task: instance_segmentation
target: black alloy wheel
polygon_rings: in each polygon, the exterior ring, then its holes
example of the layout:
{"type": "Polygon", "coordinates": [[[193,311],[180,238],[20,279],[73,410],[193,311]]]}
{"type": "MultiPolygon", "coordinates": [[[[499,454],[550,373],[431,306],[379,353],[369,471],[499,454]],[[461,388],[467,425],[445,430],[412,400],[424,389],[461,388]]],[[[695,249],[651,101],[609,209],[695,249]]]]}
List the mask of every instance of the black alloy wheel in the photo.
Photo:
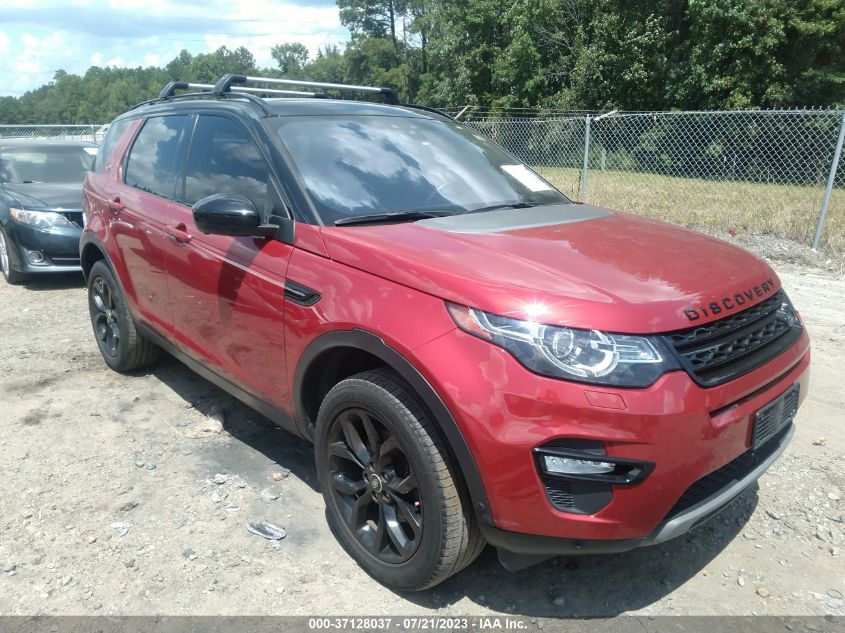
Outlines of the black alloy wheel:
{"type": "Polygon", "coordinates": [[[387,367],[362,372],[343,379],[331,388],[322,401],[316,420],[315,455],[320,486],[326,505],[326,516],[332,531],[341,544],[363,569],[381,583],[397,589],[420,590],[432,587],[470,564],[485,546],[462,480],[437,429],[410,386],[387,367]]]}
{"type": "Polygon", "coordinates": [[[99,276],[91,281],[91,296],[96,313],[93,317],[93,325],[98,344],[103,353],[113,358],[117,358],[121,338],[117,308],[112,291],[104,278],[99,276]]]}
{"type": "Polygon", "coordinates": [[[87,276],[89,312],[96,341],[104,360],[109,367],[120,372],[132,371],[152,364],[158,356],[159,348],[142,336],[138,331],[122,290],[111,269],[103,259],[93,265],[87,276]]]}
{"type": "Polygon", "coordinates": [[[401,563],[410,559],[418,549],[423,530],[422,505],[417,480],[408,458],[398,440],[375,413],[361,408],[352,408],[341,412],[332,423],[329,431],[328,456],[329,478],[337,504],[350,531],[364,548],[379,560],[388,563],[401,563]]]}

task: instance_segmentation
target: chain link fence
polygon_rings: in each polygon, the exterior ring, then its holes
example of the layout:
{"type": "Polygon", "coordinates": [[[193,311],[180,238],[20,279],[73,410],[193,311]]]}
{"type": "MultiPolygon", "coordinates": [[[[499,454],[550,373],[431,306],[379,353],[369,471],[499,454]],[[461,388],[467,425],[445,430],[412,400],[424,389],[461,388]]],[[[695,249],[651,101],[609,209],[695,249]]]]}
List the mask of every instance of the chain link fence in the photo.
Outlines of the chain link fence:
{"type": "Polygon", "coordinates": [[[83,141],[94,142],[99,144],[104,136],[108,126],[100,124],[70,125],[56,124],[58,125],[0,125],[0,140],[11,139],[37,139],[54,140],[83,141]]]}
{"type": "Polygon", "coordinates": [[[468,108],[460,118],[470,127],[490,137],[531,166],[573,199],[601,206],[632,211],[692,228],[776,235],[819,247],[832,254],[845,255],[845,157],[840,156],[845,128],[845,112],[836,110],[668,112],[588,114],[521,117],[474,116],[468,108]]]}
{"type": "MultiPolygon", "coordinates": [[[[845,158],[841,149],[845,132],[845,110],[662,112],[617,112],[600,115],[585,113],[507,117],[475,114],[467,107],[460,116],[463,123],[495,140],[547,178],[571,198],[601,206],[632,211],[692,228],[774,235],[809,244],[845,259],[845,158]]],[[[0,125],[0,139],[14,138],[101,141],[108,126],[91,125],[0,125]]]]}

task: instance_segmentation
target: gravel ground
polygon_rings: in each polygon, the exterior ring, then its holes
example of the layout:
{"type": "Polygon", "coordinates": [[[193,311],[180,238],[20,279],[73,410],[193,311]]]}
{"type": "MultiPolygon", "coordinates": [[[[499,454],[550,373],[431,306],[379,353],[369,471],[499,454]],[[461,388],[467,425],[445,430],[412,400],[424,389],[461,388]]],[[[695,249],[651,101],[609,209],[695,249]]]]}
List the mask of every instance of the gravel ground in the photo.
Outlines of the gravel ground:
{"type": "MultiPolygon", "coordinates": [[[[0,284],[0,453],[0,614],[471,614],[502,613],[532,616],[610,616],[622,613],[719,615],[842,615],[845,611],[845,517],[844,510],[845,412],[845,278],[790,258],[773,262],[809,327],[814,346],[813,386],[797,418],[797,433],[786,453],[760,481],[759,490],[750,490],[717,518],[691,534],[664,545],[621,555],[553,560],[523,572],[505,573],[489,549],[472,567],[433,590],[417,594],[396,593],[375,583],[346,556],[326,527],[309,445],[281,431],[171,358],[149,372],[126,377],[106,370],[91,335],[82,280],[74,276],[36,282],[20,288],[0,284]],[[286,529],[287,538],[270,542],[246,531],[246,522],[267,520],[286,529]]],[[[776,258],[779,247],[760,250],[776,258]]]]}

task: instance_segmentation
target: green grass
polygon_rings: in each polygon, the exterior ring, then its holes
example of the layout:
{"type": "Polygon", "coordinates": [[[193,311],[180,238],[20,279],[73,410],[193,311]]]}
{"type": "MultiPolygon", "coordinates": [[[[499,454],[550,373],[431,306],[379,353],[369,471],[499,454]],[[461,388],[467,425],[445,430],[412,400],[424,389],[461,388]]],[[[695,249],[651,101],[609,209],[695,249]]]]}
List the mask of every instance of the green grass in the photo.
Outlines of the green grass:
{"type": "MultiPolygon", "coordinates": [[[[824,192],[822,187],[793,186],[705,180],[640,173],[613,171],[600,172],[594,169],[588,175],[588,202],[596,205],[630,211],[695,229],[705,228],[725,232],[732,230],[738,234],[763,233],[791,239],[810,246],[815,230],[824,192]]],[[[845,189],[833,189],[820,247],[832,258],[845,261],[845,189]]],[[[565,193],[576,198],[580,187],[580,169],[535,166],[536,170],[565,193]]]]}

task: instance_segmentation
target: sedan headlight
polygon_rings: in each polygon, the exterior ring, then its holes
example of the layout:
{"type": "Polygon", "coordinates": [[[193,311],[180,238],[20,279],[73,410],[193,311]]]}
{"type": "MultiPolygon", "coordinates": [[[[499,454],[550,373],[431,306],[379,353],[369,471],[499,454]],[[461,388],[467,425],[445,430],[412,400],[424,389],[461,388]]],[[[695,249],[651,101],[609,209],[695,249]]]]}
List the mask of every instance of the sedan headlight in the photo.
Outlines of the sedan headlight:
{"type": "Polygon", "coordinates": [[[562,327],[509,318],[454,304],[447,303],[447,308],[458,327],[473,335],[491,342],[507,350],[522,364],[531,371],[553,377],[620,387],[645,387],[654,383],[657,378],[667,371],[680,368],[658,338],[562,327]]]}
{"type": "Polygon", "coordinates": [[[75,225],[62,215],[58,213],[50,211],[40,211],[11,208],[9,213],[16,221],[33,226],[40,229],[48,229],[54,227],[68,227],[73,228],[75,225]]]}

